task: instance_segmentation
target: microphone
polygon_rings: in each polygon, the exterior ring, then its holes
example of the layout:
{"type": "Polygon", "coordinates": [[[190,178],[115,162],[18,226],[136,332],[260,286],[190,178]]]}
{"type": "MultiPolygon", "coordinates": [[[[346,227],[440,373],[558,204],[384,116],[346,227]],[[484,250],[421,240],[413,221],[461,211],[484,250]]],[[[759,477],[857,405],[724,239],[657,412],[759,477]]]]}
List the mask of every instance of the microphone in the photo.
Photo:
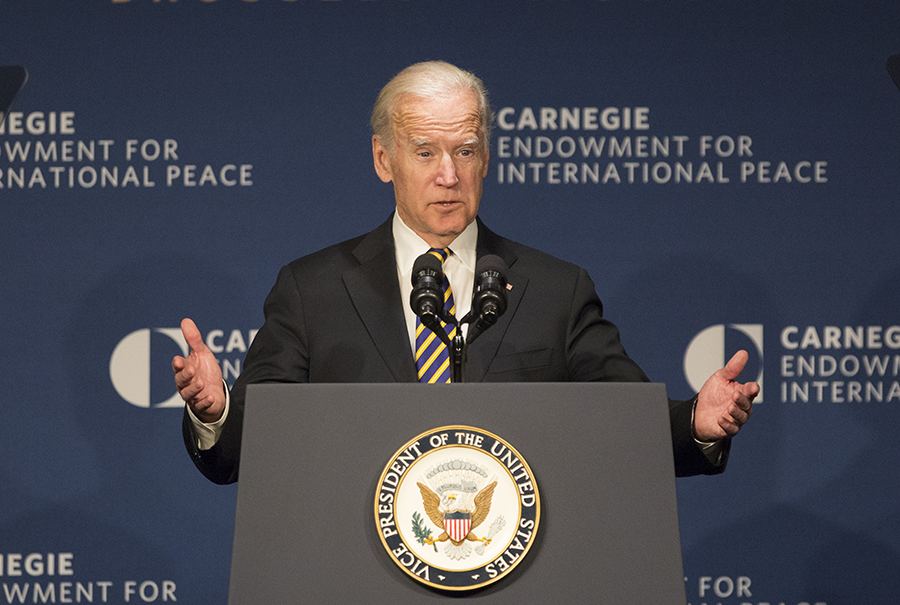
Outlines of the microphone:
{"type": "Polygon", "coordinates": [[[473,341],[481,332],[494,325],[506,310],[508,301],[506,271],[506,263],[497,255],[486,255],[477,260],[475,272],[475,286],[471,312],[475,320],[470,329],[468,337],[469,342],[473,341]]]}
{"type": "Polygon", "coordinates": [[[434,332],[437,333],[443,311],[443,274],[441,261],[429,252],[418,257],[414,264],[411,278],[413,287],[410,297],[410,305],[415,314],[420,317],[423,324],[434,332]]]}

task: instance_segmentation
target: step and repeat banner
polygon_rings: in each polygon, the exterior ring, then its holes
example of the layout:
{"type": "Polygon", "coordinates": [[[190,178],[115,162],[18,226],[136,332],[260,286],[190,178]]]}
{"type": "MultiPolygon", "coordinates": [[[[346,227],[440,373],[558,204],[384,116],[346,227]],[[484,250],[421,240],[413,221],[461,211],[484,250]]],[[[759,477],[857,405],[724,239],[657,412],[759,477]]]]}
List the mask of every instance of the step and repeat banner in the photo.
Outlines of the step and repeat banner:
{"type": "MultiPolygon", "coordinates": [[[[708,374],[741,347],[751,354],[744,378],[763,385],[754,416],[734,442],[728,471],[720,476],[677,480],[687,599],[690,604],[888,604],[900,600],[900,244],[900,91],[885,66],[900,51],[900,4],[893,2],[548,1],[294,0],[6,0],[0,6],[0,65],[24,67],[28,76],[0,132],[0,261],[3,344],[0,350],[0,603],[225,603],[229,578],[237,487],[213,486],[196,471],[180,443],[181,406],[171,378],[171,357],[184,351],[178,323],[192,316],[232,383],[262,319],[262,303],[283,263],[374,228],[393,211],[393,191],[373,171],[368,117],[378,91],[399,69],[421,60],[446,59],[484,78],[496,115],[480,216],[493,230],[587,268],[631,356],[675,398],[690,398],[708,374]]],[[[585,510],[584,537],[604,548],[585,510]]],[[[328,502],[312,485],[309,507],[328,502]]]]}

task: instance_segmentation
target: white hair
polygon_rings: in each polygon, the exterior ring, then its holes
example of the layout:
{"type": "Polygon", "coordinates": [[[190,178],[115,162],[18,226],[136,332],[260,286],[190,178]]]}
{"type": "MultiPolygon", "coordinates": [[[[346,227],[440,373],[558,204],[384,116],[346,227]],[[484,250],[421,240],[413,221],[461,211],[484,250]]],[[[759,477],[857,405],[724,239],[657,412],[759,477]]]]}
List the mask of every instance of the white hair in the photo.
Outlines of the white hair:
{"type": "Polygon", "coordinates": [[[373,132],[383,146],[392,154],[394,150],[392,120],[398,100],[404,96],[409,95],[430,99],[446,97],[468,92],[476,97],[477,109],[481,126],[481,137],[485,151],[489,151],[491,126],[493,121],[493,116],[487,96],[487,92],[482,80],[473,74],[444,61],[431,61],[414,64],[401,71],[382,88],[376,100],[370,121],[373,132]]]}

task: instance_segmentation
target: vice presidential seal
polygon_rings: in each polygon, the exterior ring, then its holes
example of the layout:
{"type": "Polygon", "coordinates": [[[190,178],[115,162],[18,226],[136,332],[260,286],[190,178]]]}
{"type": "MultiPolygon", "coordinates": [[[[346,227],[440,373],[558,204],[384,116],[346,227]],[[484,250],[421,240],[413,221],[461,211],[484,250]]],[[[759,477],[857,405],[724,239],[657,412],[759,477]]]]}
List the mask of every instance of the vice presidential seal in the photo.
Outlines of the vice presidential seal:
{"type": "Polygon", "coordinates": [[[511,445],[489,432],[469,426],[446,426],[423,433],[400,448],[388,462],[379,480],[375,500],[375,518],[382,543],[394,562],[405,572],[418,581],[433,587],[458,591],[479,588],[497,581],[517,566],[528,552],[535,539],[540,517],[540,503],[537,485],[528,464],[511,445]]]}

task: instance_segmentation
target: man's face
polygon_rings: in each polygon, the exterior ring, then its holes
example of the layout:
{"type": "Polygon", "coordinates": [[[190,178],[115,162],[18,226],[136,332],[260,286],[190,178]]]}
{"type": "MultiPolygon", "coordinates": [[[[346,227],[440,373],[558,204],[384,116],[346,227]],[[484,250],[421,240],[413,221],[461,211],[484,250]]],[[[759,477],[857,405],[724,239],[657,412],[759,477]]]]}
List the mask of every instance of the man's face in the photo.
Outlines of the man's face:
{"type": "Polygon", "coordinates": [[[402,221],[433,247],[446,247],[476,218],[482,190],[482,180],[487,176],[488,154],[483,145],[482,132],[474,94],[463,94],[455,97],[434,100],[410,96],[400,100],[393,116],[393,155],[373,135],[373,154],[376,171],[383,182],[393,182],[398,212],[402,221]]]}

